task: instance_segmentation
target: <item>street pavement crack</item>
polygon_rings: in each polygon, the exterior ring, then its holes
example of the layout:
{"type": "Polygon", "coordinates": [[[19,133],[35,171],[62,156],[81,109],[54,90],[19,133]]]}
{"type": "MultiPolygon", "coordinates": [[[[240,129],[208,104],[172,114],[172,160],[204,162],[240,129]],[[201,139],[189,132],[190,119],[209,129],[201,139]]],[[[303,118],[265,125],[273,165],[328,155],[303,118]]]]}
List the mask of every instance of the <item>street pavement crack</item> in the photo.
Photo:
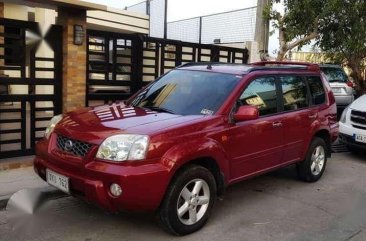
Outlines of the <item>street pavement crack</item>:
{"type": "Polygon", "coordinates": [[[352,234],[350,236],[343,240],[344,241],[349,241],[358,235],[364,230],[361,229],[352,234]]]}

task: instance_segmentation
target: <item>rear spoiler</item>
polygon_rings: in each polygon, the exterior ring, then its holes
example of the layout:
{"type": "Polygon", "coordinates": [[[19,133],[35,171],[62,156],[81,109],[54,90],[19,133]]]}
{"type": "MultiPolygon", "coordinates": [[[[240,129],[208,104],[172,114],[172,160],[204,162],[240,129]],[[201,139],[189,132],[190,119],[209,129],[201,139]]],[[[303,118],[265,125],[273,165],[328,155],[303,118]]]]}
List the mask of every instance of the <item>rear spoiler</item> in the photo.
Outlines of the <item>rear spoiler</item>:
{"type": "Polygon", "coordinates": [[[320,70],[320,68],[318,64],[316,64],[305,62],[300,62],[282,61],[260,61],[262,62],[257,62],[250,64],[253,66],[265,66],[269,65],[284,66],[288,65],[297,66],[304,66],[307,70],[312,71],[319,72],[320,70]]]}

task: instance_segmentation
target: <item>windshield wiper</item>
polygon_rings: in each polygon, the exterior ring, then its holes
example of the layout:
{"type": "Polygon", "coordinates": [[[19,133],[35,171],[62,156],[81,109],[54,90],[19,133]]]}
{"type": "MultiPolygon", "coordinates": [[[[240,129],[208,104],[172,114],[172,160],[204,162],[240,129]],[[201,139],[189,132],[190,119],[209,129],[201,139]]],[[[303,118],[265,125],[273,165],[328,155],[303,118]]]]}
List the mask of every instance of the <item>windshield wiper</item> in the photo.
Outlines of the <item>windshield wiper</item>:
{"type": "Polygon", "coordinates": [[[162,107],[154,106],[145,106],[143,107],[154,111],[161,112],[163,112],[172,114],[176,114],[174,112],[168,109],[162,107]]]}

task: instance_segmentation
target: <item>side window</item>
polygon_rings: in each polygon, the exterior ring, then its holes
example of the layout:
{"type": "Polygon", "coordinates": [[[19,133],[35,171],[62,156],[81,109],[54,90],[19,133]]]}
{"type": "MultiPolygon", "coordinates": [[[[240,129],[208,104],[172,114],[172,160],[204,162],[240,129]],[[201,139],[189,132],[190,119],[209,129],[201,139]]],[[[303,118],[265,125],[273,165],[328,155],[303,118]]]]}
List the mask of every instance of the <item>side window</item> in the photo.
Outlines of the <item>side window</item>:
{"type": "Polygon", "coordinates": [[[325,103],[326,100],[325,93],[322,81],[320,77],[316,76],[312,76],[307,78],[311,94],[312,100],[312,104],[315,105],[319,105],[325,103]]]}
{"type": "Polygon", "coordinates": [[[276,82],[274,77],[261,77],[251,82],[247,88],[244,91],[240,97],[240,105],[250,105],[258,107],[261,116],[273,114],[277,113],[277,99],[276,86],[276,82]]]}
{"type": "Polygon", "coordinates": [[[282,86],[283,99],[284,107],[284,111],[289,111],[296,110],[308,107],[309,105],[309,101],[306,83],[304,81],[301,77],[293,76],[283,76],[279,78],[282,86]]]}

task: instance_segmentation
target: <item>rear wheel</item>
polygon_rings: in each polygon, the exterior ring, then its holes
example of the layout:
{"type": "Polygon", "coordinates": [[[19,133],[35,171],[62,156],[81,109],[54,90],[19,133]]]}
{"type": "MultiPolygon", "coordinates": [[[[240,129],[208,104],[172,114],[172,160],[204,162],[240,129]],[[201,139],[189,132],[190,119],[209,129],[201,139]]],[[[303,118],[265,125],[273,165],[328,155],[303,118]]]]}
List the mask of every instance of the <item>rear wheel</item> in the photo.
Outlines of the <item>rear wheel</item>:
{"type": "Polygon", "coordinates": [[[327,146],[324,140],[320,138],[315,137],[311,143],[305,160],[297,165],[297,169],[298,177],[302,180],[308,182],[313,182],[318,181],[321,177],[325,169],[327,160],[327,156],[326,149],[327,151],[327,146]]]}
{"type": "Polygon", "coordinates": [[[211,172],[202,166],[193,165],[184,169],[175,176],[167,191],[165,198],[160,208],[158,215],[160,221],[164,229],[171,233],[178,235],[185,235],[196,231],[204,226],[208,219],[214,204],[216,197],[216,183],[214,177],[211,172]]]}

